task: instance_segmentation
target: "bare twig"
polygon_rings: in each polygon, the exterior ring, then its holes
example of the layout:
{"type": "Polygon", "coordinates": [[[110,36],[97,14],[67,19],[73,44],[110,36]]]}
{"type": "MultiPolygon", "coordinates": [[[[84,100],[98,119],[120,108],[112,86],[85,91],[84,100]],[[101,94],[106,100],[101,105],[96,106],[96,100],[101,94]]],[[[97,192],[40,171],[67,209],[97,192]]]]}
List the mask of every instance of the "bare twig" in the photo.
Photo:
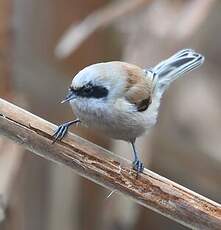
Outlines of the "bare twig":
{"type": "Polygon", "coordinates": [[[211,9],[215,2],[215,0],[195,0],[193,1],[187,2],[186,5],[179,16],[179,19],[176,28],[173,28],[174,33],[173,33],[176,38],[181,39],[185,39],[194,33],[196,29],[200,28],[199,27],[202,23],[207,17],[211,9]]]}
{"type": "Polygon", "coordinates": [[[146,5],[151,1],[149,0],[122,0],[120,1],[116,1],[108,5],[103,8],[98,10],[86,17],[83,21],[76,25],[74,24],[65,32],[58,44],[55,50],[55,55],[60,58],[65,58],[73,52],[93,33],[100,28],[104,27],[108,25],[131,12],[136,10],[146,5]]]}
{"type": "Polygon", "coordinates": [[[190,0],[188,1],[155,1],[150,7],[147,17],[147,25],[151,32],[159,37],[164,38],[166,37],[171,39],[183,40],[187,39],[194,34],[199,27],[201,26],[208,16],[216,0],[190,0]]]}
{"type": "Polygon", "coordinates": [[[112,190],[117,190],[124,194],[129,196],[142,205],[155,211],[171,219],[191,228],[206,229],[221,229],[221,205],[183,187],[146,169],[136,179],[136,173],[131,168],[131,163],[73,134],[69,133],[65,139],[59,143],[52,144],[51,134],[55,131],[56,126],[4,100],[0,99],[0,133],[21,144],[33,152],[43,157],[59,163],[65,164],[73,169],[81,175],[91,180],[112,190]],[[121,171],[118,170],[121,163],[121,171]]]}

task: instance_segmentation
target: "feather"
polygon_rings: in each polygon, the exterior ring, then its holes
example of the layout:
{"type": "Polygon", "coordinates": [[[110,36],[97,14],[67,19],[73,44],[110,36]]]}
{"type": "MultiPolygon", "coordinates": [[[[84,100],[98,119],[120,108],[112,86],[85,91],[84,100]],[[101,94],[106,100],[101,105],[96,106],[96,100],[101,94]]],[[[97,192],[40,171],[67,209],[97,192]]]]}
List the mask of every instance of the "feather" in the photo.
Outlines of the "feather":
{"type": "Polygon", "coordinates": [[[145,76],[145,71],[142,69],[136,66],[130,64],[124,63],[123,66],[125,72],[126,70],[126,78],[125,97],[127,101],[128,101],[136,107],[137,111],[142,112],[146,110],[150,104],[152,100],[151,98],[152,96],[152,80],[145,76]]]}
{"type": "Polygon", "coordinates": [[[161,62],[153,68],[152,67],[152,71],[158,76],[157,85],[158,90],[162,90],[161,91],[162,94],[165,90],[170,84],[173,81],[194,69],[200,66],[204,61],[204,57],[200,54],[191,49],[185,49],[178,52],[169,58],[161,62]]]}

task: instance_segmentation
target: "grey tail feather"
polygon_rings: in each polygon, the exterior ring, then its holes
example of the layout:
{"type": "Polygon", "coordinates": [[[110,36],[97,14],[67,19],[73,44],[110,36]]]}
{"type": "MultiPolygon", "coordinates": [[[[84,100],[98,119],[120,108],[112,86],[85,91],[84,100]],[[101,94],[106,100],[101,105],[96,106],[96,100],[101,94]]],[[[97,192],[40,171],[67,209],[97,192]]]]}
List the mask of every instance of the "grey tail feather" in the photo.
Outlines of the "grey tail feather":
{"type": "Polygon", "coordinates": [[[155,76],[156,74],[156,86],[158,89],[162,89],[163,91],[168,87],[170,83],[179,77],[188,72],[189,72],[198,67],[204,62],[204,57],[200,54],[191,49],[184,49],[180,51],[179,51],[169,58],[161,62],[150,70],[155,76]]]}

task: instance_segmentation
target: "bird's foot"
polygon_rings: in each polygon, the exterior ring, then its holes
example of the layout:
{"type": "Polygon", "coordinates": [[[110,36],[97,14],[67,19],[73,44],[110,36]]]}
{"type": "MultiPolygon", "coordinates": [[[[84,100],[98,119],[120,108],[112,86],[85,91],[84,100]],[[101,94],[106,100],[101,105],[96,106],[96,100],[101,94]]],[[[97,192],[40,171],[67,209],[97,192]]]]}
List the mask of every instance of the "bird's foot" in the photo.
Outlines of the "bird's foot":
{"type": "Polygon", "coordinates": [[[138,173],[142,173],[144,171],[144,167],[143,163],[139,160],[134,160],[133,163],[133,169],[138,173]]]}
{"type": "Polygon", "coordinates": [[[58,126],[58,127],[55,132],[52,136],[54,140],[53,141],[52,143],[54,143],[58,141],[61,141],[67,133],[68,131],[69,126],[73,124],[78,123],[81,121],[77,119],[76,120],[64,123],[58,126]]]}
{"type": "Polygon", "coordinates": [[[56,141],[61,141],[66,134],[68,130],[69,125],[66,124],[68,123],[64,123],[64,124],[59,125],[52,137],[54,138],[53,143],[58,142],[56,141]]]}

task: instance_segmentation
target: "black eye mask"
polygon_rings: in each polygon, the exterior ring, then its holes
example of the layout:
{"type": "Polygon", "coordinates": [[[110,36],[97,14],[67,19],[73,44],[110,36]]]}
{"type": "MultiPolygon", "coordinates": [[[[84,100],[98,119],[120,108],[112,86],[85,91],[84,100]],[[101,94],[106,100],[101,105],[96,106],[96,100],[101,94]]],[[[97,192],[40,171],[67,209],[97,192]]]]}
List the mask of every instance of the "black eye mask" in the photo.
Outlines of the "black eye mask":
{"type": "Polygon", "coordinates": [[[90,83],[87,84],[81,87],[76,89],[72,88],[69,89],[76,95],[76,96],[90,98],[103,98],[107,96],[108,95],[108,91],[105,87],[101,86],[94,85],[90,83]]]}

